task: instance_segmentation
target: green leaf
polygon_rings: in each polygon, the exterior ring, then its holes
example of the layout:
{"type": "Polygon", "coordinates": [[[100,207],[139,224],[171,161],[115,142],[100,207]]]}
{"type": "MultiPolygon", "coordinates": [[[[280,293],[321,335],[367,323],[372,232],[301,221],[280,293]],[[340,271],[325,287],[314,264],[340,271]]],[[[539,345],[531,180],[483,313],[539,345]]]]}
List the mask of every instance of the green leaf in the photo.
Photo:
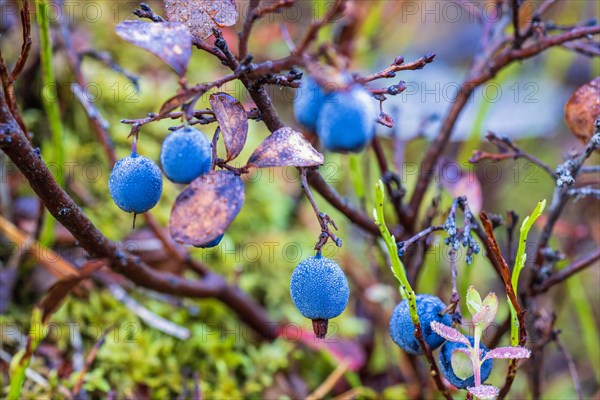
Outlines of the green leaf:
{"type": "Polygon", "coordinates": [[[482,304],[482,300],[480,295],[478,291],[476,290],[474,286],[470,286],[467,291],[466,297],[466,301],[468,309],[472,316],[475,316],[480,309],[482,304]]]}
{"type": "Polygon", "coordinates": [[[473,363],[470,357],[464,352],[460,349],[457,349],[452,352],[451,359],[451,364],[454,374],[459,378],[464,380],[469,378],[474,375],[473,367],[473,363]]]}
{"type": "MultiPolygon", "coordinates": [[[[518,283],[521,270],[524,268],[527,257],[525,251],[528,234],[531,228],[537,219],[543,212],[546,205],[546,200],[541,200],[537,205],[530,216],[525,218],[521,226],[517,253],[515,258],[516,262],[512,272],[511,282],[515,293],[518,291],[518,283]]],[[[511,345],[516,347],[519,343],[519,339],[518,335],[519,325],[518,318],[511,301],[509,298],[508,303],[511,315],[511,345]]]]}

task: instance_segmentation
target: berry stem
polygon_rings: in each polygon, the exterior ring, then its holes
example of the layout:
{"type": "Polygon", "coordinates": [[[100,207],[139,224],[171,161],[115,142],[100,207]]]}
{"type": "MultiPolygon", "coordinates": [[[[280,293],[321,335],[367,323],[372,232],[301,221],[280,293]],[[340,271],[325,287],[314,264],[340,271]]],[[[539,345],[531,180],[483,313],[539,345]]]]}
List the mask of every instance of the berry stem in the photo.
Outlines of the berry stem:
{"type": "Polygon", "coordinates": [[[307,168],[299,168],[299,170],[301,181],[301,186],[313,209],[317,217],[321,230],[318,240],[314,248],[319,256],[323,247],[330,238],[335,243],[337,247],[342,247],[342,240],[336,236],[330,228],[331,225],[337,231],[337,226],[331,217],[327,214],[320,211],[315,201],[307,181],[307,168]]]}
{"type": "Polygon", "coordinates": [[[137,146],[138,134],[136,133],[133,138],[132,141],[131,151],[132,155],[133,156],[137,155],[137,146]]]}

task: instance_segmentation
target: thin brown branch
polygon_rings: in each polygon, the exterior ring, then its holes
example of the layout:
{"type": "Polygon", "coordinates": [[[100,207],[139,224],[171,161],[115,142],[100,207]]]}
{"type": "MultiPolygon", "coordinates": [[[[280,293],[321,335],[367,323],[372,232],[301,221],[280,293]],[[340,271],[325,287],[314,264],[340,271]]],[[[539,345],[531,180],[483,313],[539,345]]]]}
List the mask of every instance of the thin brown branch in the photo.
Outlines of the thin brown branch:
{"type": "Polygon", "coordinates": [[[24,0],[21,9],[20,13],[22,26],[22,41],[23,41],[20,54],[14,67],[9,79],[11,83],[16,81],[16,80],[22,71],[27,61],[31,46],[32,42],[31,35],[31,30],[30,5],[29,0],[24,0]]]}
{"type": "Polygon", "coordinates": [[[475,150],[472,156],[469,160],[470,163],[477,163],[485,159],[488,159],[496,162],[508,159],[513,159],[524,158],[546,171],[555,181],[558,177],[553,169],[535,156],[526,152],[519,147],[511,140],[507,137],[500,137],[490,131],[486,136],[487,140],[506,152],[498,154],[479,150],[475,150]]]}
{"type": "Polygon", "coordinates": [[[309,27],[300,43],[294,51],[295,54],[299,55],[303,55],[313,41],[316,40],[319,30],[324,26],[333,21],[334,18],[344,10],[344,0],[336,0],[333,4],[329,9],[322,19],[314,21],[309,27]]]}
{"type": "Polygon", "coordinates": [[[521,37],[519,16],[520,0],[512,0],[511,4],[512,18],[512,23],[514,32],[513,39],[513,47],[516,49],[520,49],[523,42],[523,38],[521,37]]]}
{"type": "Polygon", "coordinates": [[[527,59],[536,56],[546,49],[588,36],[600,33],[600,25],[577,28],[567,32],[553,36],[541,38],[535,43],[520,49],[505,48],[503,51],[493,52],[494,56],[487,62],[476,63],[461,87],[441,126],[440,130],[423,158],[420,177],[417,183],[409,204],[410,219],[413,226],[416,220],[420,206],[433,177],[433,170],[447,145],[452,134],[455,124],[463,110],[475,88],[496,76],[498,72],[514,62],[527,59]]]}
{"type": "Polygon", "coordinates": [[[596,249],[596,250],[567,266],[559,271],[552,274],[540,285],[534,286],[533,290],[534,294],[537,294],[545,292],[554,286],[562,282],[577,273],[582,271],[596,262],[600,259],[600,249],[596,249]]]}
{"type": "Polygon", "coordinates": [[[379,236],[379,229],[368,215],[352,206],[347,200],[343,198],[336,192],[334,188],[327,184],[319,173],[314,170],[307,170],[307,180],[310,185],[334,207],[348,218],[352,222],[356,224],[366,231],[375,236],[379,236]]]}
{"type": "Polygon", "coordinates": [[[314,248],[320,255],[322,247],[327,243],[328,239],[330,239],[335,243],[337,247],[342,247],[342,240],[336,236],[330,228],[330,226],[336,230],[338,229],[334,221],[327,214],[320,211],[313,196],[307,181],[307,168],[299,168],[302,188],[314,211],[321,228],[321,233],[317,242],[314,248]]]}
{"type": "Polygon", "coordinates": [[[378,165],[381,173],[382,179],[385,185],[386,189],[396,213],[396,215],[399,221],[403,220],[404,213],[402,207],[402,199],[405,194],[405,190],[402,185],[399,177],[389,169],[388,163],[379,139],[376,135],[371,142],[371,146],[375,154],[378,165]],[[392,185],[395,184],[395,189],[392,185]]]}
{"type": "Polygon", "coordinates": [[[408,70],[418,70],[424,68],[425,66],[433,61],[435,57],[435,53],[428,53],[420,58],[410,63],[404,64],[404,58],[402,57],[397,58],[391,65],[383,70],[373,74],[362,77],[357,78],[356,81],[362,83],[367,83],[379,79],[389,78],[393,78],[396,76],[396,72],[408,70]]]}
{"type": "Polygon", "coordinates": [[[258,17],[256,10],[260,4],[260,0],[249,0],[246,17],[241,32],[239,32],[238,55],[238,60],[243,60],[246,56],[248,52],[248,42],[250,35],[251,30],[254,23],[258,17]]]}
{"type": "Polygon", "coordinates": [[[12,116],[2,95],[0,99],[0,130],[11,139],[9,143],[3,143],[3,150],[24,175],[31,187],[49,211],[65,228],[71,232],[81,247],[87,251],[90,257],[109,260],[111,269],[125,276],[138,285],[160,292],[179,296],[198,297],[213,297],[219,299],[236,311],[242,320],[246,322],[263,337],[273,340],[278,333],[273,329],[273,324],[261,306],[248,297],[237,287],[228,285],[222,277],[213,273],[207,273],[202,280],[190,280],[167,273],[155,271],[105,237],[88,218],[72,199],[57,183],[42,159],[38,156],[12,116]]]}

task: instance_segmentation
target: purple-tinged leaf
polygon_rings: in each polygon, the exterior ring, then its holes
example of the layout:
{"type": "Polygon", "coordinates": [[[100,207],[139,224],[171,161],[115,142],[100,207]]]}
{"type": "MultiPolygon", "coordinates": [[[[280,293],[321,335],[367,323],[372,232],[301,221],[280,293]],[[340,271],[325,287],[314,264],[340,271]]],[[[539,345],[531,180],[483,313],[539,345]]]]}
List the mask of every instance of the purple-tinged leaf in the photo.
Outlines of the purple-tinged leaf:
{"type": "Polygon", "coordinates": [[[219,123],[226,150],[227,155],[226,162],[236,158],[242,150],[246,142],[248,130],[248,116],[242,104],[236,99],[225,93],[215,93],[210,96],[209,101],[212,108],[215,114],[215,117],[219,123]]]}
{"type": "Polygon", "coordinates": [[[486,321],[490,312],[491,311],[489,306],[482,306],[473,317],[473,323],[477,325],[478,324],[485,324],[486,321]]]}
{"type": "Polygon", "coordinates": [[[177,242],[196,246],[200,246],[212,241],[222,235],[240,211],[245,199],[244,185],[240,177],[229,171],[217,170],[196,178],[177,198],[174,203],[169,222],[169,230],[171,235],[177,242]]]}
{"type": "Polygon", "coordinates": [[[234,0],[164,0],[166,17],[170,21],[181,22],[187,26],[192,35],[201,39],[205,39],[213,34],[213,28],[221,28],[234,25],[237,21],[238,15],[234,0]]]}
{"type": "Polygon", "coordinates": [[[430,325],[431,329],[443,338],[452,342],[456,342],[461,343],[466,345],[470,348],[471,346],[469,340],[461,333],[457,330],[451,327],[442,324],[438,322],[433,321],[430,325]]]}
{"type": "Polygon", "coordinates": [[[289,166],[300,167],[309,167],[321,165],[325,162],[323,155],[316,151],[310,143],[304,138],[302,134],[288,127],[283,127],[274,132],[265,139],[255,150],[248,160],[247,166],[260,168],[289,166]]]}
{"type": "Polygon", "coordinates": [[[177,22],[169,22],[157,23],[134,20],[132,21],[124,21],[118,24],[115,29],[116,33],[125,40],[154,54],[164,61],[176,71],[178,75],[183,76],[186,72],[191,54],[191,36],[185,25],[177,22]]]}
{"type": "Polygon", "coordinates": [[[484,359],[518,359],[529,358],[531,354],[531,351],[524,347],[516,346],[514,347],[501,347],[488,351],[484,359]]]}
{"type": "Polygon", "coordinates": [[[455,375],[459,378],[464,380],[469,378],[474,375],[473,368],[473,363],[471,359],[471,353],[467,349],[463,348],[453,350],[451,357],[451,363],[452,369],[455,375]]]}
{"type": "Polygon", "coordinates": [[[475,387],[468,387],[468,392],[472,394],[478,398],[484,400],[492,400],[496,398],[499,394],[499,390],[497,387],[489,385],[482,385],[475,387]]]}

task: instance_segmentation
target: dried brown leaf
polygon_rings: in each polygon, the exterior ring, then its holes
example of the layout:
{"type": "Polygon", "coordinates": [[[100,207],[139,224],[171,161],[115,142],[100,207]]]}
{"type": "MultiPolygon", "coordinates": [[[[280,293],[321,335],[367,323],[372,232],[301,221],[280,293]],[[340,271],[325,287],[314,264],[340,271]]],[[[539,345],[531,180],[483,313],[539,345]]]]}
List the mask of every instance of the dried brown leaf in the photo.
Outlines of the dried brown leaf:
{"type": "Polygon", "coordinates": [[[211,95],[209,100],[212,108],[219,123],[227,154],[226,162],[237,157],[244,147],[247,138],[248,128],[248,116],[242,104],[236,99],[225,93],[216,93],[211,95]]]}
{"type": "Polygon", "coordinates": [[[585,143],[589,140],[593,133],[595,120],[600,116],[600,76],[578,88],[573,94],[567,103],[565,109],[565,117],[567,125],[576,137],[585,143]]]}
{"type": "Polygon", "coordinates": [[[165,10],[167,19],[171,21],[184,23],[188,27],[191,34],[203,40],[213,34],[213,28],[221,28],[234,25],[237,21],[238,15],[234,0],[164,0],[165,10]]]}
{"type": "Polygon", "coordinates": [[[42,322],[46,322],[50,317],[60,306],[69,293],[74,288],[83,280],[89,277],[93,273],[106,264],[102,261],[98,260],[89,262],[85,265],[76,273],[67,276],[56,282],[49,290],[38,306],[42,313],[42,322]]]}
{"type": "Polygon", "coordinates": [[[322,165],[324,161],[323,155],[316,151],[310,143],[304,138],[302,134],[288,127],[284,127],[270,134],[255,150],[248,160],[247,166],[261,168],[283,166],[308,167],[322,165]]]}
{"type": "Polygon", "coordinates": [[[186,72],[191,54],[191,37],[189,32],[185,25],[178,22],[170,22],[156,23],[133,20],[131,21],[124,21],[118,24],[115,29],[116,33],[123,39],[156,55],[170,66],[182,77],[186,72]]]}
{"type": "Polygon", "coordinates": [[[230,171],[218,170],[196,178],[177,198],[173,206],[169,222],[169,231],[174,240],[180,243],[197,246],[205,244],[212,241],[224,233],[227,228],[238,214],[245,200],[244,186],[241,178],[230,171]]]}

